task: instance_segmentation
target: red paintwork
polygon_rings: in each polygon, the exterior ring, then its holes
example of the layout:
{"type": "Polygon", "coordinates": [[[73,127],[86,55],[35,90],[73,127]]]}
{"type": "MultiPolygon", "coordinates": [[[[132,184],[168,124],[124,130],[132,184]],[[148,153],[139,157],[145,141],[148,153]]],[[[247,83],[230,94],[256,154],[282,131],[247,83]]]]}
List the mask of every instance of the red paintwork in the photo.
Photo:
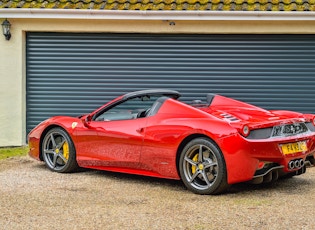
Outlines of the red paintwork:
{"type": "MultiPolygon", "coordinates": [[[[74,142],[79,166],[89,168],[122,172],[174,179],[180,179],[177,167],[177,162],[180,146],[185,140],[193,135],[205,136],[213,140],[222,151],[226,164],[229,184],[251,180],[259,166],[261,161],[268,161],[277,163],[284,166],[284,171],[288,172],[287,163],[293,159],[304,159],[315,152],[314,138],[315,132],[310,132],[303,135],[279,138],[259,139],[251,140],[244,137],[240,134],[240,129],[246,124],[251,129],[264,128],[285,123],[313,121],[314,115],[305,115],[298,113],[286,111],[269,111],[241,102],[217,95],[209,107],[196,108],[173,99],[167,99],[162,106],[154,116],[129,120],[99,122],[95,121],[83,122],[87,117],[91,117],[112,103],[109,103],[92,113],[81,118],[65,117],[60,116],[51,118],[37,126],[29,135],[30,156],[37,159],[41,159],[40,152],[40,141],[46,130],[53,126],[59,126],[66,130],[74,142]],[[288,155],[283,155],[278,144],[295,142],[305,140],[309,151],[288,155]],[[222,116],[223,113],[231,115],[238,120],[232,122],[222,116]],[[76,127],[72,127],[73,122],[77,122],[76,127]]],[[[114,101],[119,101],[121,97],[114,101]]]]}

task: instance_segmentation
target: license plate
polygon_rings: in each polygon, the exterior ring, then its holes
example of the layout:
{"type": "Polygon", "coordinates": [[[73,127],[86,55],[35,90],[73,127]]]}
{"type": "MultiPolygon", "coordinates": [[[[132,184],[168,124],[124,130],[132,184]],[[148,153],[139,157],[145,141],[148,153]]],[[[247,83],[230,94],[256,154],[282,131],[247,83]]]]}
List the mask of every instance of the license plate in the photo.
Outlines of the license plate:
{"type": "Polygon", "coordinates": [[[281,148],[284,155],[307,151],[307,146],[306,141],[302,141],[300,142],[290,143],[281,145],[281,148]]]}

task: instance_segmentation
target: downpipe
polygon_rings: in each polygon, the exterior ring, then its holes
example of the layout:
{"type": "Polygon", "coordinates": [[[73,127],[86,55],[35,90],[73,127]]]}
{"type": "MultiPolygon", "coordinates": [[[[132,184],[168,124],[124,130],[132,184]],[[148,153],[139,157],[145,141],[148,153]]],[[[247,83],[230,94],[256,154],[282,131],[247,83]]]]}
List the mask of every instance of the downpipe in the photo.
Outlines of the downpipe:
{"type": "Polygon", "coordinates": [[[308,156],[305,161],[305,165],[308,167],[314,167],[315,165],[315,161],[314,156],[308,156]]]}
{"type": "Polygon", "coordinates": [[[300,175],[305,173],[306,171],[306,167],[304,164],[304,166],[300,168],[300,169],[295,172],[295,175],[300,175]]]}

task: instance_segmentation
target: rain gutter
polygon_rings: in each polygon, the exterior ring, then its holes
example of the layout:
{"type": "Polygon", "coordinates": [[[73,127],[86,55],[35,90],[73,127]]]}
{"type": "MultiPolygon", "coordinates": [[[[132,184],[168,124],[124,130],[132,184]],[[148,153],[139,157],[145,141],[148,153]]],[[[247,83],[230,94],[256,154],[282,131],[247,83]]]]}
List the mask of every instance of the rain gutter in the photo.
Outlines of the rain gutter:
{"type": "Polygon", "coordinates": [[[211,20],[245,20],[257,20],[287,21],[315,21],[315,12],[301,12],[265,11],[153,11],[131,10],[116,10],[68,9],[49,9],[27,8],[2,8],[0,11],[0,18],[13,18],[36,19],[97,19],[120,20],[211,20]]]}

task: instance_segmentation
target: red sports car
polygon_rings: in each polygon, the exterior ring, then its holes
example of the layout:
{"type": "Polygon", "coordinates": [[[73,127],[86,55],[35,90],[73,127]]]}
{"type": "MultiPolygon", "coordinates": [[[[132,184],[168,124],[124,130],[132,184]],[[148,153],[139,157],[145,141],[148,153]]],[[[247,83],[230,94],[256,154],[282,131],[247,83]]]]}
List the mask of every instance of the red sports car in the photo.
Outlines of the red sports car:
{"type": "Polygon", "coordinates": [[[271,182],[283,175],[298,175],[306,172],[306,166],[314,166],[315,141],[315,116],[310,114],[304,114],[288,111],[268,111],[252,105],[218,95],[207,94],[204,102],[196,100],[190,105],[177,100],[181,96],[177,91],[167,90],[144,90],[126,94],[115,99],[89,114],[78,117],[56,116],[41,123],[29,133],[30,156],[36,159],[44,161],[50,170],[58,172],[73,172],[79,167],[182,180],[188,189],[197,194],[217,194],[223,192],[231,184],[247,181],[255,183],[271,182]]]}

